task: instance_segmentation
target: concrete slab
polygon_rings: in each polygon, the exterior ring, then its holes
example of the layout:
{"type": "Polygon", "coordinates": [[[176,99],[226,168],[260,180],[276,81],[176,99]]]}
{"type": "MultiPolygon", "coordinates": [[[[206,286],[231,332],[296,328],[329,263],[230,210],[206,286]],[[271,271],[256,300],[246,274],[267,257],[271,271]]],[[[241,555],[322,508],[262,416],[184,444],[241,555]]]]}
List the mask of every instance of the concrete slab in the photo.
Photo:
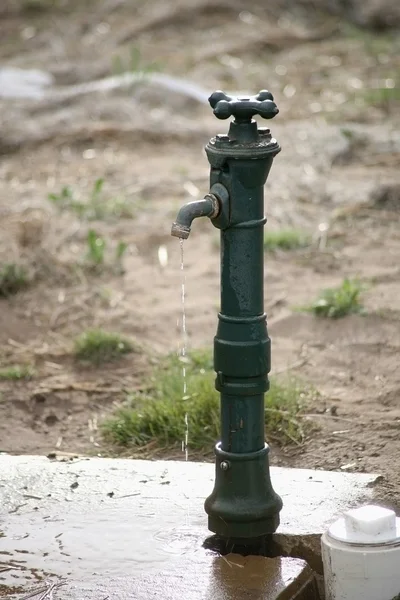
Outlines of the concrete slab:
{"type": "MultiPolygon", "coordinates": [[[[203,506],[205,497],[211,492],[214,480],[214,465],[201,463],[85,458],[62,462],[41,457],[12,456],[2,455],[0,459],[0,533],[0,583],[7,585],[25,585],[35,579],[52,575],[64,577],[73,582],[118,581],[122,578],[149,575],[171,568],[184,558],[197,564],[211,555],[202,545],[209,534],[203,506]]],[[[346,510],[370,499],[377,476],[291,469],[271,468],[271,474],[274,487],[284,500],[279,533],[273,537],[287,555],[298,556],[307,553],[307,539],[317,543],[311,552],[319,553],[319,536],[331,522],[346,510]]]]}
{"type": "MultiPolygon", "coordinates": [[[[316,579],[310,567],[303,560],[288,558],[266,558],[258,556],[243,557],[235,554],[224,556],[204,556],[194,559],[182,558],[169,565],[168,569],[155,574],[146,574],[135,577],[99,577],[94,581],[77,583],[68,581],[61,582],[54,579],[13,594],[11,598],[18,600],[39,600],[47,590],[52,590],[52,600],[102,600],[106,599],[131,600],[148,600],[152,598],[163,600],[231,600],[307,600],[320,600],[316,579]]],[[[45,597],[50,600],[50,593],[45,597]]]]}

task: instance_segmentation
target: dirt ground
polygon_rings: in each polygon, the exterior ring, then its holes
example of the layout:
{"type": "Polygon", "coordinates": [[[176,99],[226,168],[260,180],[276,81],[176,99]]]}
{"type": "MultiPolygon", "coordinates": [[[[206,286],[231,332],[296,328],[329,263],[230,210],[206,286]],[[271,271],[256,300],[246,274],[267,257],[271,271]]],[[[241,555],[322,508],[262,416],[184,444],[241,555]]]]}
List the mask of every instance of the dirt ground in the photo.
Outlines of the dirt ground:
{"type": "MultiPolygon", "coordinates": [[[[202,0],[185,2],[182,9],[176,0],[133,3],[107,0],[70,2],[10,2],[0,19],[0,66],[43,69],[55,78],[42,98],[0,98],[0,261],[25,263],[35,278],[31,286],[12,297],[0,300],[0,347],[1,365],[34,364],[37,373],[30,381],[0,381],[0,451],[15,453],[47,453],[55,451],[104,454],[98,424],[150,371],[153,359],[180,346],[180,253],[178,241],[170,236],[170,228],[180,204],[208,192],[208,164],[202,148],[211,136],[226,130],[227,122],[217,122],[204,98],[215,89],[256,93],[266,87],[273,92],[281,113],[269,125],[282,147],[269,176],[266,192],[267,228],[296,227],[313,235],[314,245],[306,250],[266,254],[265,303],[273,346],[273,374],[286,372],[313,384],[322,395],[319,404],[309,408],[310,417],[321,428],[301,446],[273,447],[272,464],[378,473],[384,476],[376,491],[381,500],[400,506],[400,232],[400,178],[399,95],[395,93],[400,71],[399,37],[388,31],[377,33],[361,30],[343,20],[308,10],[267,12],[262,2],[232,3],[202,0]],[[92,325],[129,335],[140,343],[143,349],[102,370],[78,366],[70,355],[74,337],[92,325]],[[312,302],[322,289],[340,284],[344,277],[358,277],[369,284],[363,298],[367,313],[332,321],[297,312],[296,307],[312,302]],[[60,212],[47,198],[68,184],[79,199],[87,199],[97,178],[104,178],[103,195],[121,199],[133,209],[132,217],[88,222],[68,211],[60,212]],[[109,267],[96,274],[75,267],[85,253],[86,235],[91,227],[105,237],[110,253],[121,240],[129,245],[123,276],[109,267]],[[117,60],[128,69],[145,70],[155,61],[163,73],[197,85],[190,93],[150,79],[126,88],[114,80],[114,89],[84,89],[79,85],[115,75],[117,60]],[[132,64],[132,48],[140,61],[132,64]]],[[[211,346],[216,327],[219,298],[218,232],[208,222],[197,222],[184,248],[187,289],[186,315],[190,347],[211,346]]]]}

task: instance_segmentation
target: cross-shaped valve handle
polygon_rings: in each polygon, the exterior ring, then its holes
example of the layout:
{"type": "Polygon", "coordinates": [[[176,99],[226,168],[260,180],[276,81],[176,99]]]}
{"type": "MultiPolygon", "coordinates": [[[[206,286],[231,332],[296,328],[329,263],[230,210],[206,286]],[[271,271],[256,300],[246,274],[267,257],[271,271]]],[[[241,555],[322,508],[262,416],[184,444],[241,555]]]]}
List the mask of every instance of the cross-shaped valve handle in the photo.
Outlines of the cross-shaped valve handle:
{"type": "Polygon", "coordinates": [[[227,119],[233,115],[236,123],[250,123],[253,116],[258,115],[265,119],[272,119],[279,111],[274,101],[273,96],[268,90],[262,90],[257,95],[249,97],[231,97],[221,91],[214,92],[209,98],[209,102],[213,110],[215,116],[220,119],[227,119]]]}

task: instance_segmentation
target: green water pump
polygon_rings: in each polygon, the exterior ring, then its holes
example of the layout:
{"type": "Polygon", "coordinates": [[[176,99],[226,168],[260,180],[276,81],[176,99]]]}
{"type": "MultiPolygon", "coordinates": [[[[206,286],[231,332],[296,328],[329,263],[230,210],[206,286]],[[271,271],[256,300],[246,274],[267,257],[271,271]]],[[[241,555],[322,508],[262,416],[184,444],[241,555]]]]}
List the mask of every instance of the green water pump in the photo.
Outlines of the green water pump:
{"type": "Polygon", "coordinates": [[[267,128],[259,128],[253,117],[258,115],[265,119],[272,118],[279,112],[271,93],[265,90],[252,97],[232,97],[220,91],[214,92],[209,99],[214,115],[221,120],[233,117],[227,134],[214,136],[205,147],[210,166],[210,192],[201,200],[189,203],[181,208],[170,233],[180,238],[188,238],[194,217],[208,216],[215,227],[221,230],[221,307],[217,332],[214,341],[214,366],[216,373],[216,388],[221,394],[221,441],[215,446],[216,464],[215,488],[205,502],[209,529],[220,537],[239,540],[258,538],[277,531],[282,500],[274,491],[270,479],[268,455],[269,448],[265,441],[264,393],[269,390],[270,346],[264,309],[264,262],[263,231],[266,220],[264,216],[264,188],[274,157],[280,152],[280,147],[267,128]]]}

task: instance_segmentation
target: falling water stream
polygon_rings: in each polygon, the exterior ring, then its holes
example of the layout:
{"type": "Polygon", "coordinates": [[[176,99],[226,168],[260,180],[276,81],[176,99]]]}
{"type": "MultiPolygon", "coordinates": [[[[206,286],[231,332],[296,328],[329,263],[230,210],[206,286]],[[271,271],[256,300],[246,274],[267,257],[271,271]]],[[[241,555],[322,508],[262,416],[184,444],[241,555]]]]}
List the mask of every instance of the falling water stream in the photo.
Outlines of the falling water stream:
{"type": "MultiPolygon", "coordinates": [[[[186,324],[185,301],[185,282],[184,259],[184,240],[180,239],[180,245],[181,263],[180,267],[181,273],[181,285],[182,331],[182,342],[180,356],[182,363],[183,393],[182,400],[184,401],[188,399],[187,392],[186,364],[187,360],[187,335],[186,324]]],[[[182,451],[185,452],[185,459],[188,460],[189,425],[188,416],[187,411],[185,414],[185,434],[184,439],[182,442],[182,451]]]]}

